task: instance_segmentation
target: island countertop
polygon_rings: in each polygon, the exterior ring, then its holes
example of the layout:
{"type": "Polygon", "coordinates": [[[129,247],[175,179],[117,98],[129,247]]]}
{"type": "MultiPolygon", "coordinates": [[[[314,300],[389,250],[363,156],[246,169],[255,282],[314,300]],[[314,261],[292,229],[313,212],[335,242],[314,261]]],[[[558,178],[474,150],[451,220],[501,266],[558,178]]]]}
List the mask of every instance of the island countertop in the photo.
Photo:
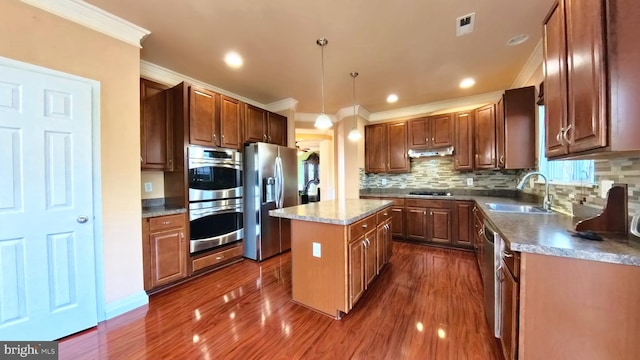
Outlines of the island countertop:
{"type": "Polygon", "coordinates": [[[332,224],[339,225],[349,225],[393,204],[393,201],[383,200],[359,199],[343,199],[339,200],[330,200],[317,202],[268,211],[270,216],[289,219],[332,224]]]}

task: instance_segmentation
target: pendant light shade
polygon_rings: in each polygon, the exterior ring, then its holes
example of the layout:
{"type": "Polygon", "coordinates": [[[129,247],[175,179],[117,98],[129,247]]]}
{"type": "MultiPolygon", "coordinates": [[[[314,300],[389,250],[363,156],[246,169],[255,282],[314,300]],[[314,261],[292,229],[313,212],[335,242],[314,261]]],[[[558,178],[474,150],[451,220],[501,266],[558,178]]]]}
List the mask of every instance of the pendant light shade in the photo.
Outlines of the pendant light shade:
{"type": "Polygon", "coordinates": [[[321,86],[322,106],[320,115],[317,118],[314,125],[317,128],[322,129],[326,129],[331,128],[333,124],[330,118],[325,114],[324,103],[324,46],[328,45],[328,40],[324,38],[319,38],[316,43],[321,49],[321,86]]]}
{"type": "Polygon", "coordinates": [[[350,75],[352,76],[353,80],[353,120],[354,124],[352,130],[350,131],[348,135],[348,139],[352,141],[356,141],[361,140],[362,136],[357,126],[357,112],[356,103],[355,80],[358,75],[359,75],[358,72],[351,72],[350,75]]]}

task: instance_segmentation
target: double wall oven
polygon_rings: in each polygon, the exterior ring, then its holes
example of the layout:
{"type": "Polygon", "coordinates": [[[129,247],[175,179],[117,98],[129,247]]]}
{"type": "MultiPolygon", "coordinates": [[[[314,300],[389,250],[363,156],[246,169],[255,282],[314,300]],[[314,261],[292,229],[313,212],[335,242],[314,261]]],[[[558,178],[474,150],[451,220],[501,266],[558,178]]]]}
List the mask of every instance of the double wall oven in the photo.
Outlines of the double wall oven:
{"type": "Polygon", "coordinates": [[[188,186],[190,230],[190,252],[193,254],[242,240],[244,236],[243,217],[243,177],[242,154],[236,150],[226,149],[205,148],[196,146],[189,146],[187,151],[188,163],[188,186]]]}

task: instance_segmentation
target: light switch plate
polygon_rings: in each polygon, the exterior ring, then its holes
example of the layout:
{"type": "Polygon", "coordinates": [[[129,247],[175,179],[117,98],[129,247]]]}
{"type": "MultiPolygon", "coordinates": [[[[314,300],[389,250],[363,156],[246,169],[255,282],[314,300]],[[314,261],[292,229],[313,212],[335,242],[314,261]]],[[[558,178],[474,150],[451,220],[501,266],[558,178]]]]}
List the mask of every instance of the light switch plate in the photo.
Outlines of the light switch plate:
{"type": "Polygon", "coordinates": [[[144,188],[145,192],[152,192],[153,186],[152,188],[152,184],[151,182],[147,182],[145,183],[144,184],[144,188]]]}
{"type": "Polygon", "coordinates": [[[312,254],[314,257],[321,258],[321,244],[319,243],[313,242],[312,245],[312,254]]]}
{"type": "Polygon", "coordinates": [[[386,178],[382,178],[381,180],[381,184],[384,186],[385,185],[387,185],[387,180],[386,178]]]}

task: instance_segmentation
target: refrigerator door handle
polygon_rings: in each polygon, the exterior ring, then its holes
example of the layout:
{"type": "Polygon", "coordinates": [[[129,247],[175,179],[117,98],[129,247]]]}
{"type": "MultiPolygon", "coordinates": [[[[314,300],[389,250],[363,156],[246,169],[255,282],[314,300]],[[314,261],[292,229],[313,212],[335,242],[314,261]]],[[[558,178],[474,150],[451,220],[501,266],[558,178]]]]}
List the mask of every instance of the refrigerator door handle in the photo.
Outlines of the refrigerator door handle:
{"type": "Polygon", "coordinates": [[[275,158],[274,166],[275,188],[275,198],[276,208],[281,208],[281,198],[280,200],[281,192],[281,180],[282,182],[280,175],[280,158],[279,156],[275,158]]]}
{"type": "Polygon", "coordinates": [[[280,181],[280,187],[279,192],[280,190],[279,199],[279,208],[283,208],[284,198],[285,180],[283,166],[282,158],[278,157],[279,166],[278,169],[278,174],[280,181]]]}

